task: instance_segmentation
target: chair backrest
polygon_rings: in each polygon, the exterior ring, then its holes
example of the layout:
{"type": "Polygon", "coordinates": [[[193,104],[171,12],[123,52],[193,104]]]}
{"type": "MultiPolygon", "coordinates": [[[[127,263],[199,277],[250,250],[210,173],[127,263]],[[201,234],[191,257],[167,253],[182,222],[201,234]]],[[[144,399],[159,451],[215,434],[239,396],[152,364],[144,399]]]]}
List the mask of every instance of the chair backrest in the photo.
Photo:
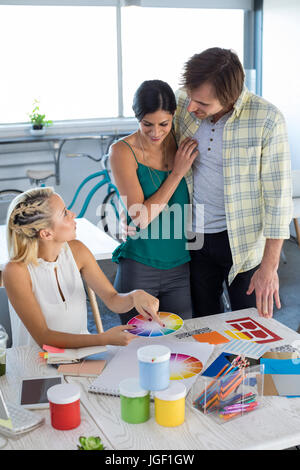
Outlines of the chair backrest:
{"type": "Polygon", "coordinates": [[[293,198],[298,197],[300,198],[300,169],[298,170],[292,170],[292,176],[293,198]]]}
{"type": "Polygon", "coordinates": [[[5,329],[8,335],[8,342],[7,347],[11,347],[12,343],[12,339],[11,326],[10,317],[9,313],[8,300],[5,288],[4,287],[0,287],[0,323],[5,329]]]}
{"type": "Polygon", "coordinates": [[[94,321],[96,325],[98,333],[102,333],[104,332],[100,313],[97,302],[96,296],[94,292],[91,288],[87,287],[87,291],[89,298],[90,303],[92,312],[93,313],[94,321]]]}

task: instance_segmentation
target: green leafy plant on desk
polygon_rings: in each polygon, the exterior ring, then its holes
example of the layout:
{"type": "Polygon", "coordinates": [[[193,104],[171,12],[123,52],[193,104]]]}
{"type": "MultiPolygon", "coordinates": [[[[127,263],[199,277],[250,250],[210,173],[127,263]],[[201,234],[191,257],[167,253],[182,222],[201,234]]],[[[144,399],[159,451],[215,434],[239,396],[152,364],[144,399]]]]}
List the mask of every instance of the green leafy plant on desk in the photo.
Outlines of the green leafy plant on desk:
{"type": "Polygon", "coordinates": [[[32,125],[32,129],[36,131],[41,130],[48,126],[52,125],[53,122],[50,120],[46,120],[46,118],[45,114],[41,114],[40,111],[39,102],[38,100],[34,100],[33,107],[31,114],[29,114],[30,121],[32,125]]]}
{"type": "Polygon", "coordinates": [[[79,436],[79,441],[80,445],[77,445],[78,450],[105,450],[105,448],[101,441],[100,437],[96,437],[92,436],[88,437],[81,436],[80,438],[79,436]]]}

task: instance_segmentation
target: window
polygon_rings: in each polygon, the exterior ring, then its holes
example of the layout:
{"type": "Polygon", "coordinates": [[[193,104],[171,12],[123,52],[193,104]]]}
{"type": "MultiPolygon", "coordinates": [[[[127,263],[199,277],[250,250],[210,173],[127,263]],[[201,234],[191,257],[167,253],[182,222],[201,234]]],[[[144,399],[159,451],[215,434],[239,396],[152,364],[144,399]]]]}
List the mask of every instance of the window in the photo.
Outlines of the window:
{"type": "MultiPolygon", "coordinates": [[[[54,0],[17,0],[18,5],[10,5],[5,1],[0,0],[0,40],[2,45],[0,49],[1,71],[0,104],[0,124],[28,123],[34,100],[40,101],[40,110],[46,113],[47,118],[56,121],[125,117],[132,117],[132,101],[135,90],[143,80],[157,78],[167,81],[175,91],[178,87],[185,61],[194,54],[209,47],[218,46],[234,49],[243,62],[244,44],[244,12],[250,2],[245,0],[239,8],[227,5],[227,9],[193,8],[199,2],[189,0],[189,7],[177,8],[182,2],[163,0],[166,8],[146,6],[119,6],[134,3],[138,0],[88,0],[62,0],[61,4],[54,0]]],[[[217,0],[211,3],[221,4],[217,0]]]]}
{"type": "Polygon", "coordinates": [[[122,9],[122,42],[123,64],[123,82],[124,116],[132,116],[132,101],[135,90],[144,80],[153,79],[160,79],[166,81],[175,91],[178,87],[184,63],[194,54],[215,46],[234,49],[243,63],[243,28],[244,14],[243,10],[222,10],[183,8],[174,9],[166,8],[147,8],[131,7],[122,9]]]}
{"type": "Polygon", "coordinates": [[[40,100],[40,109],[46,113],[48,119],[57,120],[67,120],[118,116],[118,105],[116,19],[115,7],[51,6],[32,6],[24,5],[12,6],[0,5],[0,52],[1,74],[0,101],[0,123],[28,122],[34,99],[40,100]]]}

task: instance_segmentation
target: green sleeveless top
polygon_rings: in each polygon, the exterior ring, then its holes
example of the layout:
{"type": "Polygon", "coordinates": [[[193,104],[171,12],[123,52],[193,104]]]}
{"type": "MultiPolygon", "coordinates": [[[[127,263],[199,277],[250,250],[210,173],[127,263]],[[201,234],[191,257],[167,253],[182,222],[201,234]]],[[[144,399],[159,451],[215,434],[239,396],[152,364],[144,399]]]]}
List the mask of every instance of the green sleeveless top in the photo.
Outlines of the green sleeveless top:
{"type": "MultiPolygon", "coordinates": [[[[127,241],[119,245],[113,253],[112,260],[117,263],[123,258],[129,258],[149,266],[161,269],[169,269],[185,263],[190,260],[190,255],[186,246],[187,240],[185,234],[186,221],[188,213],[189,195],[185,179],[183,177],[177,188],[170,199],[168,204],[164,210],[144,229],[137,228],[136,236],[132,237],[128,237],[127,241]]],[[[121,140],[130,147],[138,166],[137,171],[137,175],[144,194],[145,200],[152,196],[168,177],[169,172],[167,171],[153,169],[138,162],[134,152],[130,145],[126,141],[121,140]]],[[[134,224],[128,215],[127,224],[134,224]]]]}

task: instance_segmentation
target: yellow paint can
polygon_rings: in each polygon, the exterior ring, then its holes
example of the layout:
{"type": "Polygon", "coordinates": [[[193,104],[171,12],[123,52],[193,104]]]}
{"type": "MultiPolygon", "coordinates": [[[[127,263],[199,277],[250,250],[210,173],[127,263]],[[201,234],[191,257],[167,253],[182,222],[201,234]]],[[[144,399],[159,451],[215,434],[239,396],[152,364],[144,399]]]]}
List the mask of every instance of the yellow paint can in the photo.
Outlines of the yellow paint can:
{"type": "Polygon", "coordinates": [[[156,392],[154,396],[155,406],[155,417],[156,421],[159,425],[169,427],[173,427],[181,425],[184,421],[185,417],[185,404],[186,388],[184,384],[180,382],[176,381],[172,381],[170,386],[166,389],[161,391],[156,392]]]}

